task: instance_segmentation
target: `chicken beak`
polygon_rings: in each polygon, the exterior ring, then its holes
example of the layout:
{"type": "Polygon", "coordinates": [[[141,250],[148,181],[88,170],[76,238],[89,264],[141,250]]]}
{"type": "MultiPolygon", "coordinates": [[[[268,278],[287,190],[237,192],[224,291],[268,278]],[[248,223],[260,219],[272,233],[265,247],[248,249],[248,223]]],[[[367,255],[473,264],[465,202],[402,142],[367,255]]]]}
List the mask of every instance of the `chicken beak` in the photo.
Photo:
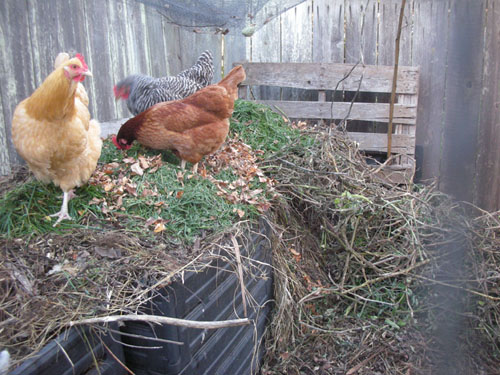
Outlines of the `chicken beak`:
{"type": "Polygon", "coordinates": [[[91,70],[88,70],[82,73],[82,75],[86,76],[91,77],[93,76],[91,72],[89,71],[91,70]]]}

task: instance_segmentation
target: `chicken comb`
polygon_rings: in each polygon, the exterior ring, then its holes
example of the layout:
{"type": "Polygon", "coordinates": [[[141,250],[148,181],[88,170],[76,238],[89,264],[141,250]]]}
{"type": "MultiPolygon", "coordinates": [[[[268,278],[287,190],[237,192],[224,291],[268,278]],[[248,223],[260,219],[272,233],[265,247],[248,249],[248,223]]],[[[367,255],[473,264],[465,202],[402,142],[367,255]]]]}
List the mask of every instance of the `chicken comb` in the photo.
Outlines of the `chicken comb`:
{"type": "Polygon", "coordinates": [[[85,61],[83,56],[79,53],[77,53],[75,57],[79,59],[82,64],[82,67],[86,70],[88,70],[88,67],[85,61]]]}

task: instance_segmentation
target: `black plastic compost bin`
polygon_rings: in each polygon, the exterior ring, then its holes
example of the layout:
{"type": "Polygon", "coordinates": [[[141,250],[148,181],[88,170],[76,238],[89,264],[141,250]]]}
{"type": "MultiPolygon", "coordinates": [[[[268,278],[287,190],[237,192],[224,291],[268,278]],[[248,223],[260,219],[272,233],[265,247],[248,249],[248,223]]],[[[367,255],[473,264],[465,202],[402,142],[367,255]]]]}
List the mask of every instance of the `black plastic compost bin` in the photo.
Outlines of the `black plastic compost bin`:
{"type": "MultiPolygon", "coordinates": [[[[127,373],[122,365],[117,360],[124,363],[124,354],[119,333],[112,333],[105,330],[106,333],[99,334],[86,327],[74,327],[61,334],[42,348],[42,350],[33,357],[25,361],[19,366],[11,371],[9,375],[104,375],[121,375],[127,373]]],[[[118,327],[115,323],[109,326],[117,332],[118,327]]]]}
{"type": "MultiPolygon", "coordinates": [[[[122,329],[125,355],[127,367],[137,375],[188,375],[192,374],[221,375],[250,375],[256,373],[262,356],[262,348],[260,344],[271,307],[272,289],[271,254],[271,245],[268,236],[270,229],[265,220],[261,220],[259,233],[255,233],[247,248],[241,248],[242,256],[250,257],[255,268],[251,274],[244,277],[248,300],[254,302],[248,304],[248,318],[254,320],[254,325],[224,328],[213,330],[204,330],[166,325],[155,325],[142,322],[126,322],[122,329]],[[183,345],[162,342],[157,339],[178,341],[183,345]]],[[[211,267],[207,267],[201,272],[187,272],[183,281],[179,280],[162,289],[146,308],[146,313],[199,321],[217,321],[244,317],[241,293],[240,282],[231,265],[220,260],[211,267]]]]}

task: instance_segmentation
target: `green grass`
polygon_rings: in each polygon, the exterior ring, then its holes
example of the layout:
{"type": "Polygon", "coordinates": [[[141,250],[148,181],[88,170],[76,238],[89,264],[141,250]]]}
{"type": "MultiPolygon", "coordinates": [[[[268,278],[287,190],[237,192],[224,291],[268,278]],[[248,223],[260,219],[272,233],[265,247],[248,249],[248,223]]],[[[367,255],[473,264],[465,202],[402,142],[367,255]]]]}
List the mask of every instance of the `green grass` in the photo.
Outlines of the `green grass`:
{"type": "MultiPolygon", "coordinates": [[[[60,232],[73,227],[83,227],[76,221],[62,221],[58,227],[53,229],[54,219],[47,216],[55,213],[60,210],[62,202],[62,190],[51,184],[45,184],[32,180],[6,193],[0,200],[0,235],[7,237],[29,236],[52,231],[60,232]]],[[[102,198],[104,192],[96,186],[86,186],[77,190],[77,196],[70,201],[69,210],[70,215],[74,218],[86,215],[90,208],[87,203],[93,198],[102,198]]],[[[95,215],[101,216],[98,212],[94,212],[95,215]]]]}
{"type": "Polygon", "coordinates": [[[305,146],[304,142],[310,142],[310,140],[302,136],[299,130],[291,128],[284,120],[281,115],[270,110],[269,107],[250,101],[237,100],[235,103],[235,109],[231,121],[231,134],[238,134],[241,139],[255,150],[261,150],[264,152],[263,157],[265,159],[276,153],[287,151],[292,146],[305,146]]]}
{"type": "MultiPolygon", "coordinates": [[[[86,184],[76,190],[77,197],[72,199],[69,204],[70,215],[76,220],[72,221],[63,220],[56,229],[52,227],[54,220],[46,217],[58,211],[62,202],[62,191],[51,184],[47,185],[36,181],[31,181],[17,187],[0,198],[0,237],[26,237],[51,232],[65,232],[73,228],[90,227],[102,228],[110,225],[152,235],[165,235],[183,241],[191,242],[203,231],[212,231],[223,230],[240,219],[236,210],[244,211],[244,219],[255,219],[260,214],[255,207],[247,204],[232,204],[223,197],[217,195],[217,188],[213,183],[199,176],[187,179],[188,171],[182,182],[178,180],[179,161],[169,150],[161,153],[164,165],[154,173],[145,172],[143,176],[131,176],[127,169],[131,166],[123,164],[123,158],[158,155],[158,151],[149,150],[136,143],[126,152],[118,151],[110,141],[104,141],[99,165],[116,162],[121,166],[110,176],[116,180],[124,170],[131,183],[136,184],[137,196],[124,195],[121,207],[110,215],[102,213],[102,204],[89,204],[93,199],[106,200],[108,207],[117,200],[114,192],[105,192],[102,186],[86,184]],[[161,219],[165,226],[165,230],[157,234],[153,233],[154,225],[145,225],[151,219],[161,219]],[[144,189],[156,190],[159,195],[145,197],[141,195],[144,189]]],[[[263,159],[297,144],[301,134],[287,125],[281,116],[258,104],[238,100],[235,104],[235,109],[231,125],[231,135],[237,133],[240,139],[255,150],[263,150],[263,159]]],[[[239,178],[229,168],[214,176],[217,179],[231,182],[239,178]]],[[[250,184],[251,189],[263,189],[266,195],[266,186],[255,179],[250,184]]]]}

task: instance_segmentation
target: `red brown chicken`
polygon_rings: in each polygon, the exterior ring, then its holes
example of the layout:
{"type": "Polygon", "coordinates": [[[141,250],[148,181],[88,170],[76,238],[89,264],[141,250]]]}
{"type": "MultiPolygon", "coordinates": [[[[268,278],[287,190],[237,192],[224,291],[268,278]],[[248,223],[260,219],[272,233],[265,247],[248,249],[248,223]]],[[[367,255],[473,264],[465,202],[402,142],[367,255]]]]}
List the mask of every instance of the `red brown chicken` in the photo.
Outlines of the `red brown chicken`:
{"type": "Polygon", "coordinates": [[[181,166],[184,170],[186,160],[193,164],[193,172],[197,172],[197,164],[205,155],[215,152],[225,140],[229,130],[229,120],[234,108],[234,102],[237,97],[237,87],[246,77],[245,72],[242,66],[237,66],[230,71],[228,75],[217,84],[205,87],[188,97],[180,100],[158,103],[123,124],[113,142],[120,149],[127,150],[135,140],[147,147],[160,150],[167,149],[172,150],[181,160],[181,166]]]}

